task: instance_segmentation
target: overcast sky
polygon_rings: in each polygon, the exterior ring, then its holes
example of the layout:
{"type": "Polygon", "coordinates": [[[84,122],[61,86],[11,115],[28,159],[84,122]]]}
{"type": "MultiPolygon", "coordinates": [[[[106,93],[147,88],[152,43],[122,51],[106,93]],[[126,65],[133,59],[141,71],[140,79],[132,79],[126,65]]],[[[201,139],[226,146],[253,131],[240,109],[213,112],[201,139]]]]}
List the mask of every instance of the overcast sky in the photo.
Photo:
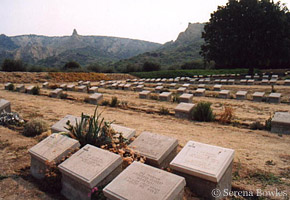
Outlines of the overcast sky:
{"type": "MultiPolygon", "coordinates": [[[[5,34],[9,36],[27,34],[34,34],[52,36],[56,36],[71,35],[75,27],[80,35],[100,35],[121,37],[144,40],[161,43],[164,43],[171,40],[175,40],[180,32],[185,30],[189,23],[202,22],[208,21],[212,12],[216,10],[218,5],[225,5],[228,0],[0,0],[0,34],[5,34]]],[[[290,0],[282,0],[289,8],[290,0]]]]}

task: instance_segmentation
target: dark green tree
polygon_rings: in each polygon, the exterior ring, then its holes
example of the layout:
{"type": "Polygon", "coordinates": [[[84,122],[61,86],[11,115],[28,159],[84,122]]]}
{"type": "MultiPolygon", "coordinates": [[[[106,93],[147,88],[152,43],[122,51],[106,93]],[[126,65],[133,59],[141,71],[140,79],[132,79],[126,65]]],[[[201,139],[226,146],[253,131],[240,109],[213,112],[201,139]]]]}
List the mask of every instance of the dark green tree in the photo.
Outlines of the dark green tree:
{"type": "Polygon", "coordinates": [[[26,67],[21,60],[5,59],[2,64],[1,66],[1,70],[4,71],[8,72],[19,71],[26,71],[26,67]]]}
{"type": "Polygon", "coordinates": [[[146,72],[151,71],[159,71],[161,68],[160,64],[147,61],[147,62],[144,63],[142,69],[142,71],[148,71],[146,72]]]}
{"type": "Polygon", "coordinates": [[[213,14],[212,12],[210,20],[205,26],[202,35],[205,41],[201,48],[201,54],[207,62],[214,61],[217,68],[249,68],[250,74],[254,68],[284,68],[290,66],[290,15],[287,7],[279,2],[275,3],[269,0],[230,0],[225,6],[219,6],[217,10],[213,14]]]}
{"type": "Polygon", "coordinates": [[[65,70],[75,70],[81,68],[81,65],[78,63],[74,61],[69,61],[71,62],[66,63],[63,68],[65,70]]]}

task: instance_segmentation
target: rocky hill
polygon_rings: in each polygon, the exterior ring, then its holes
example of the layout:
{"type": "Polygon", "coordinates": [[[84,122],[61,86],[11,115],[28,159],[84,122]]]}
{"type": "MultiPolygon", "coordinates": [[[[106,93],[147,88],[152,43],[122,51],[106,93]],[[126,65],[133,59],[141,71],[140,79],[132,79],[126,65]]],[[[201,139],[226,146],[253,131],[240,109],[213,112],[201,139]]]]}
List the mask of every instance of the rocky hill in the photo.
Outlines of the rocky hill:
{"type": "Polygon", "coordinates": [[[107,63],[129,58],[136,55],[155,50],[161,46],[161,44],[144,41],[123,38],[100,36],[82,36],[78,34],[76,30],[74,30],[72,36],[53,37],[34,35],[25,35],[9,37],[5,35],[0,35],[0,64],[5,58],[20,59],[26,63],[40,65],[50,67],[58,67],[62,66],[67,62],[73,60],[78,62],[82,65],[86,65],[90,63],[107,63]]]}
{"type": "Polygon", "coordinates": [[[156,50],[138,55],[129,59],[121,60],[114,65],[124,69],[127,65],[131,65],[139,67],[143,65],[144,62],[149,61],[161,64],[162,68],[167,68],[171,66],[179,66],[185,63],[194,61],[195,60],[201,60],[201,56],[199,55],[200,47],[204,42],[202,38],[201,39],[201,34],[203,30],[205,23],[189,23],[187,29],[183,32],[181,32],[175,41],[171,41],[166,43],[156,50]]]}

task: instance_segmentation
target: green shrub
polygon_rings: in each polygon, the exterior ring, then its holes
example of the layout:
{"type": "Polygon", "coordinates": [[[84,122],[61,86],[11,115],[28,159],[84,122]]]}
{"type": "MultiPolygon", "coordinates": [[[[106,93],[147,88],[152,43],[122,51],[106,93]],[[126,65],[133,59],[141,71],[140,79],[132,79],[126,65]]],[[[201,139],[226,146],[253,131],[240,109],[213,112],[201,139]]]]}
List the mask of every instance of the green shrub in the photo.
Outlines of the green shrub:
{"type": "Polygon", "coordinates": [[[39,95],[40,94],[40,90],[39,86],[35,86],[37,87],[33,87],[32,92],[33,95],[39,95]]]}
{"type": "Polygon", "coordinates": [[[255,130],[263,130],[264,129],[264,125],[258,121],[256,121],[255,123],[254,121],[251,125],[250,123],[250,129],[255,130]]]}
{"type": "Polygon", "coordinates": [[[110,107],[117,107],[119,103],[118,98],[116,97],[112,97],[110,104],[110,107]]]}
{"type": "Polygon", "coordinates": [[[14,84],[10,83],[12,84],[9,84],[7,88],[9,91],[13,91],[14,89],[14,84]]]}
{"type": "Polygon", "coordinates": [[[111,103],[107,100],[103,100],[101,103],[102,106],[107,106],[111,103]]]}
{"type": "Polygon", "coordinates": [[[198,121],[204,121],[209,122],[214,120],[215,118],[215,117],[211,108],[211,103],[209,102],[199,102],[194,108],[191,114],[192,119],[198,121]]]}
{"type": "Polygon", "coordinates": [[[168,109],[164,107],[161,107],[159,111],[160,114],[163,115],[168,115],[170,113],[168,109]]]}
{"type": "Polygon", "coordinates": [[[269,131],[271,131],[271,127],[272,117],[271,115],[265,122],[265,129],[269,131]]]}
{"type": "Polygon", "coordinates": [[[67,99],[68,98],[68,94],[66,93],[61,93],[60,95],[60,99],[67,99]]]}
{"type": "Polygon", "coordinates": [[[29,122],[25,124],[23,132],[23,135],[30,137],[35,137],[33,136],[39,135],[44,132],[47,131],[49,126],[48,125],[44,120],[37,118],[30,120],[29,122]]]}

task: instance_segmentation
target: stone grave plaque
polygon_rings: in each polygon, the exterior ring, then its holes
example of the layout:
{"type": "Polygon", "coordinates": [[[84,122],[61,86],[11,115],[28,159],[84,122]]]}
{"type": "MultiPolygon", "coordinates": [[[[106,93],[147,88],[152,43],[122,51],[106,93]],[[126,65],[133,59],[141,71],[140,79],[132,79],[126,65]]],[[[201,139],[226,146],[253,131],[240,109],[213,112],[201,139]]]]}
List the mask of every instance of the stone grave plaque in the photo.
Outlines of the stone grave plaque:
{"type": "Polygon", "coordinates": [[[12,84],[13,86],[13,84],[9,82],[10,83],[6,83],[4,86],[4,89],[7,90],[9,90],[9,88],[12,84]]]}
{"type": "Polygon", "coordinates": [[[97,93],[98,91],[98,87],[94,87],[96,86],[89,88],[89,93],[97,93]]]}
{"type": "Polygon", "coordinates": [[[89,103],[91,104],[95,104],[96,105],[100,104],[103,98],[103,94],[99,93],[95,93],[89,96],[89,103]]]}
{"type": "Polygon", "coordinates": [[[71,199],[90,199],[88,195],[93,187],[103,186],[107,184],[119,174],[122,170],[122,160],[121,156],[94,146],[87,144],[81,149],[65,161],[58,166],[58,167],[62,174],[62,193],[66,198],[71,199]]]}
{"type": "Polygon", "coordinates": [[[146,157],[146,163],[153,166],[161,168],[163,167],[167,167],[176,154],[178,143],[177,139],[162,135],[148,132],[145,131],[140,134],[129,146],[135,150],[133,151],[135,151],[141,155],[146,157]]]}
{"type": "Polygon", "coordinates": [[[83,85],[83,81],[78,81],[78,85],[83,85]]]}
{"type": "Polygon", "coordinates": [[[66,90],[67,88],[67,84],[61,84],[60,87],[61,89],[66,90]]]}
{"type": "Polygon", "coordinates": [[[271,132],[272,132],[280,134],[290,134],[290,113],[288,112],[276,112],[271,122],[271,132]]]}
{"type": "Polygon", "coordinates": [[[31,173],[35,178],[40,179],[44,178],[45,176],[46,171],[48,168],[46,164],[46,162],[53,162],[57,163],[59,162],[66,156],[71,152],[72,152],[77,149],[80,145],[78,141],[69,137],[55,133],[49,136],[48,137],[37,144],[30,149],[29,148],[29,152],[31,156],[31,165],[30,169],[31,173]]]}
{"type": "Polygon", "coordinates": [[[44,82],[42,86],[44,87],[42,88],[48,88],[49,84],[48,82],[44,82]]]}
{"type": "Polygon", "coordinates": [[[239,100],[246,100],[247,98],[247,91],[238,91],[236,94],[236,99],[239,100]]]}
{"type": "Polygon", "coordinates": [[[83,85],[79,85],[81,86],[76,87],[77,91],[80,92],[87,92],[87,86],[83,85]]]}
{"type": "Polygon", "coordinates": [[[185,103],[181,102],[183,103],[179,103],[175,109],[175,117],[179,118],[183,118],[190,119],[190,115],[195,105],[196,104],[189,103],[185,103]]]}
{"type": "Polygon", "coordinates": [[[168,172],[140,163],[135,161],[128,167],[109,184],[104,188],[104,195],[110,200],[149,200],[183,200],[183,193],[185,185],[186,184],[184,178],[168,172]]]}
{"type": "Polygon", "coordinates": [[[194,93],[195,96],[205,96],[205,89],[203,88],[200,88],[196,89],[196,91],[194,93]]]}
{"type": "MultiPolygon", "coordinates": [[[[231,180],[232,166],[234,155],[234,150],[211,145],[201,143],[193,141],[189,141],[184,147],[178,154],[170,164],[170,166],[176,174],[180,175],[186,178],[187,185],[192,191],[201,196],[210,199],[215,199],[211,194],[212,189],[218,189],[224,192],[224,189],[228,189],[228,191],[231,191],[231,180]]],[[[222,196],[217,198],[221,198],[222,196]]]]}
{"type": "Polygon", "coordinates": [[[161,92],[163,93],[159,94],[159,100],[162,101],[171,101],[172,93],[170,92],[161,92]]]}
{"type": "Polygon", "coordinates": [[[111,124],[111,127],[115,132],[122,133],[123,137],[129,140],[131,138],[136,134],[136,130],[134,129],[129,128],[119,125],[115,124],[111,124]]]}
{"type": "Polygon", "coordinates": [[[141,92],[143,90],[144,86],[145,85],[137,85],[135,89],[135,91],[137,91],[141,92]]]}
{"type": "Polygon", "coordinates": [[[253,95],[253,101],[260,102],[262,101],[265,94],[265,92],[255,92],[253,95]]]}
{"type": "Polygon", "coordinates": [[[178,95],[179,94],[182,94],[187,92],[187,88],[185,87],[179,87],[177,90],[178,95]]]}
{"type": "Polygon", "coordinates": [[[70,121],[71,126],[72,125],[76,125],[76,119],[79,123],[81,119],[81,117],[77,117],[72,115],[66,115],[66,116],[56,123],[51,127],[51,132],[53,133],[64,132],[68,132],[68,130],[63,127],[67,127],[66,123],[68,122],[66,121],[70,121]]]}
{"type": "Polygon", "coordinates": [[[149,99],[151,92],[152,91],[143,90],[143,91],[139,93],[139,98],[144,99],[149,99]]]}
{"type": "Polygon", "coordinates": [[[280,103],[281,101],[281,93],[271,93],[269,96],[269,103],[280,103]]]}
{"type": "Polygon", "coordinates": [[[0,99],[0,115],[3,111],[4,112],[10,113],[11,111],[11,103],[8,101],[4,99],[0,99]]]}
{"type": "Polygon", "coordinates": [[[16,86],[16,91],[19,92],[24,93],[25,91],[25,86],[22,84],[16,86]]]}
{"type": "Polygon", "coordinates": [[[230,91],[228,90],[221,90],[219,93],[219,98],[227,99],[230,98],[230,91]]]}
{"type": "Polygon", "coordinates": [[[222,87],[222,85],[218,84],[214,85],[214,89],[213,87],[214,91],[220,91],[222,87]]]}
{"type": "Polygon", "coordinates": [[[35,87],[36,86],[28,86],[26,89],[26,90],[28,94],[32,94],[32,92],[35,87]]]}
{"type": "Polygon", "coordinates": [[[188,103],[192,103],[193,99],[193,94],[184,93],[184,95],[183,93],[180,97],[179,95],[179,102],[188,103]]]}
{"type": "Polygon", "coordinates": [[[72,84],[67,86],[67,90],[74,91],[75,87],[75,86],[76,85],[72,84]]]}
{"type": "Polygon", "coordinates": [[[59,88],[56,89],[51,92],[50,92],[49,96],[53,98],[60,98],[61,95],[63,91],[63,89],[59,88]]]}
{"type": "Polygon", "coordinates": [[[155,91],[156,93],[160,93],[163,89],[165,87],[161,86],[157,86],[156,88],[155,86],[155,91]]]}

